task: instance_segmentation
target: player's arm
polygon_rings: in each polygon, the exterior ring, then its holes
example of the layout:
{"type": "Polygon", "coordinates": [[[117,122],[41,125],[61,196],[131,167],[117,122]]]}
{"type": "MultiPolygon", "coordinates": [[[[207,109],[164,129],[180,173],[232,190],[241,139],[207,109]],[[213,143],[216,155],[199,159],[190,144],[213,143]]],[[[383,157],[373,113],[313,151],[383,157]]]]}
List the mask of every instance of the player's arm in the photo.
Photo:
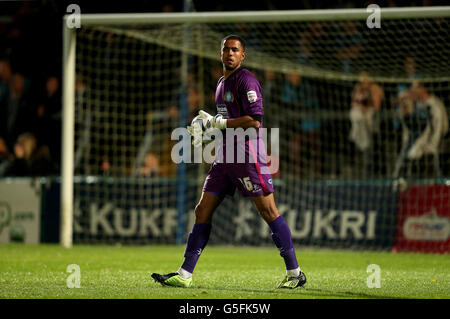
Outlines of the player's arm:
{"type": "Polygon", "coordinates": [[[255,128],[259,128],[261,119],[261,115],[248,116],[250,115],[246,115],[237,118],[227,119],[227,128],[241,128],[246,129],[251,127],[255,128]]]}
{"type": "Polygon", "coordinates": [[[223,116],[219,114],[213,116],[202,110],[200,110],[199,115],[203,120],[204,125],[207,129],[212,128],[216,128],[222,130],[228,128],[241,128],[246,129],[252,127],[258,128],[260,126],[261,116],[257,115],[251,116],[247,115],[236,118],[228,119],[223,118],[223,116]]]}

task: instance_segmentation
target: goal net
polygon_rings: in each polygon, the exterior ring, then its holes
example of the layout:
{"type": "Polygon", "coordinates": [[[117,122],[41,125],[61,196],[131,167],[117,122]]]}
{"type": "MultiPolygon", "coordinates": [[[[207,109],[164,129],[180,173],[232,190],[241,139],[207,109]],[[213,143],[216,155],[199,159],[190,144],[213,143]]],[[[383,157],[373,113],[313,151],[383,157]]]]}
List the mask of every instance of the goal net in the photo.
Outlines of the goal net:
{"type": "MultiPolygon", "coordinates": [[[[367,10],[331,10],[299,12],[222,13],[126,15],[83,15],[81,29],[76,29],[75,92],[73,235],[74,243],[183,243],[194,222],[194,209],[210,164],[175,164],[170,157],[177,140],[170,139],[173,129],[187,126],[200,109],[216,114],[214,95],[218,78],[223,74],[220,56],[221,39],[230,34],[238,34],[247,40],[245,67],[257,76],[261,84],[264,108],[264,128],[279,128],[277,143],[267,143],[273,161],[279,160],[279,169],[273,175],[276,204],[290,226],[295,244],[308,246],[377,249],[391,249],[403,235],[404,225],[398,222],[413,214],[418,219],[433,211],[435,218],[448,218],[450,194],[445,182],[450,173],[448,126],[444,115],[449,105],[449,8],[434,9],[431,15],[422,10],[382,10],[379,28],[369,28],[367,10]],[[430,183],[439,188],[424,195],[424,203],[408,199],[412,185],[427,187],[430,183]],[[429,132],[423,143],[416,142],[428,128],[429,132]],[[430,96],[437,98],[432,106],[427,102],[430,96]]],[[[272,245],[269,229],[258,215],[253,203],[236,192],[234,198],[227,198],[214,215],[211,244],[272,245]]],[[[424,240],[440,247],[448,247],[447,238],[442,237],[424,240]]]]}

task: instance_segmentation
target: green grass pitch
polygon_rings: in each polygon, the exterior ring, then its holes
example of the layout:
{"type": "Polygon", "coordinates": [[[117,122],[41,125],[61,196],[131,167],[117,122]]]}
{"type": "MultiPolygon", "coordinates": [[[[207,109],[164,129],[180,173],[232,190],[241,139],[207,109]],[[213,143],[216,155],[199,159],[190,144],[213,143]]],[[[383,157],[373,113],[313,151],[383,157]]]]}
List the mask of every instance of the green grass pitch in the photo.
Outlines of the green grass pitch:
{"type": "Polygon", "coordinates": [[[179,288],[163,287],[153,281],[150,276],[151,272],[167,273],[177,270],[182,261],[184,246],[98,246],[76,245],[71,249],[65,249],[57,245],[2,244],[0,248],[0,299],[28,298],[37,299],[47,298],[66,299],[72,298],[123,299],[269,299],[364,298],[395,298],[450,299],[450,256],[412,253],[371,252],[296,248],[297,256],[308,280],[304,288],[292,290],[280,290],[274,288],[285,273],[283,261],[274,247],[245,247],[207,246],[198,263],[191,288],[179,288]],[[367,288],[368,268],[371,263],[380,266],[380,288],[367,288]],[[67,288],[67,278],[72,274],[66,271],[69,264],[77,264],[80,268],[80,288],[67,288]]]}

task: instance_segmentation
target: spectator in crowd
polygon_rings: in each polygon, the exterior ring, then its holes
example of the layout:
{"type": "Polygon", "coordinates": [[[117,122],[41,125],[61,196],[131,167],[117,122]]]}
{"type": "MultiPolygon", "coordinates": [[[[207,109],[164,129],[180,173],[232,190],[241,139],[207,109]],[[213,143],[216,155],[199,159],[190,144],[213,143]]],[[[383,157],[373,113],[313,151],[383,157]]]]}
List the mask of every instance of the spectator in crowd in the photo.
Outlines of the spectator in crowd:
{"type": "Polygon", "coordinates": [[[160,173],[160,168],[158,156],[152,151],[150,151],[145,154],[144,160],[140,169],[139,170],[139,174],[140,176],[151,177],[155,177],[159,175],[160,173]]]}
{"type": "Polygon", "coordinates": [[[222,76],[223,71],[222,67],[218,64],[216,65],[212,65],[209,67],[209,71],[206,75],[205,84],[205,92],[207,93],[205,96],[206,100],[205,102],[205,106],[209,107],[211,106],[215,106],[215,92],[219,78],[222,76]]]}
{"type": "Polygon", "coordinates": [[[264,94],[263,98],[265,105],[267,105],[269,109],[267,115],[264,120],[263,126],[268,128],[273,127],[279,127],[279,121],[280,121],[278,106],[279,108],[278,102],[281,96],[281,89],[284,78],[274,71],[270,70],[265,70],[262,76],[263,80],[261,81],[262,91],[264,94]],[[273,111],[277,109],[278,111],[273,111]]]}
{"type": "Polygon", "coordinates": [[[291,161],[295,173],[305,176],[313,176],[321,173],[321,166],[322,162],[321,155],[321,143],[320,139],[321,121],[317,119],[316,115],[319,110],[319,103],[315,87],[307,80],[297,73],[286,74],[282,90],[281,99],[286,109],[294,111],[289,116],[294,116],[294,114],[300,114],[300,119],[297,123],[298,126],[293,128],[294,134],[291,138],[290,155],[293,157],[291,161]]]}
{"type": "Polygon", "coordinates": [[[53,159],[58,160],[61,152],[61,134],[56,134],[57,132],[61,132],[62,107],[61,102],[60,80],[55,76],[51,76],[47,78],[45,90],[40,98],[40,102],[37,107],[35,116],[36,120],[34,123],[34,132],[39,142],[48,146],[53,159]]]}
{"type": "MultiPolygon", "coordinates": [[[[391,99],[391,104],[398,109],[401,107],[398,103],[401,101],[405,102],[409,98],[408,96],[411,85],[411,81],[418,80],[421,76],[417,73],[416,68],[416,62],[414,56],[406,56],[404,61],[404,65],[403,74],[408,81],[402,82],[397,84],[397,90],[396,94],[392,100],[391,99]],[[405,93],[408,91],[408,94],[405,93]]],[[[399,118],[395,118],[393,124],[395,129],[397,130],[401,128],[401,124],[399,118]]]]}
{"type": "Polygon", "coordinates": [[[11,65],[9,61],[5,59],[6,60],[0,60],[0,103],[4,100],[8,98],[13,72],[12,74],[12,70],[11,65]]]}
{"type": "Polygon", "coordinates": [[[340,36],[337,37],[337,50],[334,55],[341,61],[342,67],[342,71],[346,74],[350,74],[352,71],[352,62],[358,58],[363,47],[363,38],[362,34],[358,31],[357,26],[357,22],[352,20],[344,21],[344,29],[340,36]]]}
{"type": "Polygon", "coordinates": [[[36,138],[32,133],[26,132],[19,135],[16,143],[14,146],[14,158],[9,166],[5,169],[4,176],[48,176],[56,173],[49,152],[48,147],[44,145],[39,146],[36,138]]]}
{"type": "MultiPolygon", "coordinates": [[[[257,52],[261,52],[264,50],[263,43],[260,37],[260,35],[252,30],[248,23],[238,23],[234,26],[236,26],[236,30],[233,33],[238,34],[245,39],[246,39],[246,48],[257,52]]],[[[270,29],[272,27],[270,24],[266,26],[270,29]]]]}
{"type": "Polygon", "coordinates": [[[350,114],[351,127],[350,136],[350,140],[354,142],[358,150],[363,152],[363,159],[364,173],[366,177],[373,172],[374,167],[374,148],[375,136],[379,131],[379,112],[381,108],[384,97],[384,91],[379,85],[371,80],[367,72],[360,73],[360,79],[353,89],[350,114]]]}
{"type": "Polygon", "coordinates": [[[30,176],[31,174],[29,164],[31,163],[27,160],[31,157],[31,152],[34,151],[35,144],[33,144],[34,140],[29,140],[29,142],[25,141],[21,143],[18,141],[14,147],[14,156],[9,166],[5,167],[4,176],[11,177],[17,177],[30,176]]]}
{"type": "MultiPolygon", "coordinates": [[[[404,62],[404,74],[408,80],[417,80],[421,78],[421,75],[417,73],[416,66],[416,62],[414,57],[412,56],[406,56],[404,62]]],[[[404,83],[399,83],[397,86],[397,94],[400,94],[410,89],[411,82],[409,81],[404,83]]]]}
{"type": "Polygon", "coordinates": [[[307,32],[303,32],[300,38],[299,45],[300,52],[299,53],[299,62],[302,64],[315,65],[313,60],[314,56],[314,45],[318,43],[319,40],[323,37],[324,33],[324,23],[319,21],[309,22],[307,29],[307,32]]]}
{"type": "MultiPolygon", "coordinates": [[[[421,75],[417,73],[416,66],[416,62],[414,56],[406,56],[404,61],[404,65],[403,74],[408,81],[397,83],[397,90],[396,94],[392,100],[391,98],[391,103],[395,108],[400,108],[399,101],[405,101],[409,98],[408,96],[410,92],[409,91],[411,87],[411,83],[420,79],[421,75]]],[[[394,129],[398,129],[401,125],[397,117],[394,121],[394,129]]]]}
{"type": "MultiPolygon", "coordinates": [[[[261,82],[262,90],[264,93],[263,99],[265,104],[268,108],[269,113],[264,117],[263,126],[267,128],[270,135],[271,128],[276,128],[280,127],[280,121],[281,117],[280,115],[278,102],[281,96],[281,88],[283,79],[279,74],[274,71],[270,70],[265,70],[262,77],[263,81],[261,82]]],[[[277,167],[278,169],[271,172],[273,178],[280,177],[280,172],[279,168],[280,162],[280,154],[275,153],[267,144],[267,154],[270,156],[268,165],[271,169],[277,167]]],[[[270,144],[271,148],[276,146],[271,143],[270,144]]],[[[279,144],[278,146],[278,152],[280,151],[279,144]]],[[[285,132],[280,132],[278,133],[282,134],[285,132]]]]}
{"type": "Polygon", "coordinates": [[[4,176],[6,169],[10,166],[13,159],[13,157],[10,153],[7,147],[5,140],[1,137],[0,138],[0,176],[4,176]]]}
{"type": "Polygon", "coordinates": [[[30,128],[30,121],[31,107],[28,95],[27,96],[28,82],[22,74],[17,73],[12,76],[8,97],[0,108],[4,108],[5,115],[4,122],[5,120],[4,137],[9,148],[12,148],[16,139],[19,134],[29,130],[30,128]]]}
{"type": "Polygon", "coordinates": [[[112,170],[112,166],[108,156],[104,155],[106,156],[102,156],[100,165],[100,169],[101,175],[106,176],[111,176],[112,170]]]}
{"type": "Polygon", "coordinates": [[[279,81],[280,83],[279,77],[275,71],[271,70],[265,70],[264,73],[262,84],[262,89],[264,93],[264,97],[265,103],[269,103],[269,105],[280,98],[281,93],[279,89],[281,85],[280,85],[279,81]]]}
{"type": "MultiPolygon", "coordinates": [[[[414,161],[418,164],[425,164],[424,167],[420,167],[416,170],[422,175],[424,174],[428,175],[426,167],[434,167],[434,177],[440,177],[439,156],[439,147],[441,139],[447,134],[449,125],[447,112],[443,103],[440,99],[430,92],[419,82],[414,82],[409,90],[404,92],[400,95],[398,103],[400,107],[398,111],[398,116],[402,126],[402,147],[396,163],[394,174],[394,178],[398,178],[403,165],[406,161],[408,165],[407,177],[411,177],[412,169],[411,162],[414,161]],[[429,158],[430,155],[433,160],[433,165],[427,165],[427,163],[420,163],[419,160],[429,158]]],[[[430,177],[428,176],[418,176],[421,177],[430,177]]]]}
{"type": "MultiPolygon", "coordinates": [[[[171,151],[176,142],[176,141],[171,140],[171,131],[179,124],[179,110],[178,106],[173,106],[168,108],[168,113],[170,122],[168,124],[169,131],[161,136],[163,139],[159,146],[160,147],[159,151],[160,157],[161,165],[158,164],[158,174],[170,177],[176,176],[176,166],[171,158],[171,151]]],[[[199,108],[201,107],[200,102],[201,99],[199,90],[192,85],[187,89],[187,103],[188,109],[187,120],[189,124],[198,113],[199,108]]],[[[196,83],[191,73],[189,78],[189,83],[196,83]]]]}
{"type": "Polygon", "coordinates": [[[201,107],[200,102],[201,99],[199,91],[194,87],[190,87],[188,90],[188,102],[189,120],[188,118],[189,124],[192,120],[198,113],[199,108],[201,107]]]}
{"type": "MultiPolygon", "coordinates": [[[[77,106],[75,109],[75,130],[81,133],[77,141],[74,156],[74,165],[77,174],[88,174],[92,173],[89,168],[87,170],[85,165],[80,165],[85,155],[89,153],[91,148],[95,143],[95,136],[91,131],[95,113],[93,113],[91,109],[90,90],[81,73],[77,73],[75,81],[75,105],[77,106]]],[[[60,153],[55,155],[55,161],[59,169],[62,150],[58,152],[60,153]]],[[[62,120],[62,104],[61,106],[61,122],[62,120]]],[[[98,173],[98,167],[94,172],[98,173]]],[[[61,144],[57,149],[61,149],[61,144]]],[[[61,136],[57,139],[60,140],[61,136]]],[[[62,126],[62,123],[58,124],[62,126]]]]}
{"type": "MultiPolygon", "coordinates": [[[[403,75],[408,81],[397,83],[397,89],[396,93],[391,100],[391,104],[396,111],[398,112],[408,104],[411,85],[412,81],[416,81],[422,77],[417,71],[416,66],[416,59],[412,56],[409,55],[404,58],[403,69],[403,75]]],[[[396,152],[401,152],[401,145],[403,144],[402,135],[402,125],[400,116],[395,116],[392,121],[392,125],[394,133],[394,139],[396,152]]]]}
{"type": "Polygon", "coordinates": [[[7,108],[8,103],[12,78],[12,69],[9,61],[5,59],[6,60],[0,60],[0,136],[8,149],[6,143],[5,138],[7,134],[7,119],[8,115],[7,108]]]}
{"type": "MultiPolygon", "coordinates": [[[[180,114],[179,101],[180,103],[180,96],[169,101],[168,106],[164,108],[160,108],[156,107],[149,110],[147,116],[150,121],[157,122],[161,126],[167,127],[167,132],[171,132],[174,127],[178,125],[180,114]]],[[[197,114],[198,110],[200,106],[200,93],[198,89],[194,86],[195,80],[192,74],[189,74],[189,78],[188,83],[191,83],[186,91],[186,100],[188,109],[187,120],[190,122],[197,114]]]]}

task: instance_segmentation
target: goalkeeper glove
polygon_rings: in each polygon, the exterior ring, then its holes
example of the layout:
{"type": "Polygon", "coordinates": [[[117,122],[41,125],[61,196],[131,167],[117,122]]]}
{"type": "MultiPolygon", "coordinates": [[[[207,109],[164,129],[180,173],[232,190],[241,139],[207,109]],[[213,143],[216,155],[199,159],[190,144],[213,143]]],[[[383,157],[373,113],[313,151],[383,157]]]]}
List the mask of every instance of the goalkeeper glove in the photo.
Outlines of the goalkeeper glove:
{"type": "Polygon", "coordinates": [[[202,110],[200,110],[199,113],[200,118],[202,118],[204,127],[207,129],[212,128],[216,128],[220,130],[226,129],[227,127],[227,119],[224,119],[222,115],[221,114],[217,114],[217,115],[213,117],[213,116],[202,110]]]}
{"type": "Polygon", "coordinates": [[[187,129],[189,133],[193,138],[192,141],[192,145],[195,147],[200,147],[202,144],[203,137],[201,125],[203,125],[197,121],[194,121],[191,126],[187,126],[187,129]]]}

